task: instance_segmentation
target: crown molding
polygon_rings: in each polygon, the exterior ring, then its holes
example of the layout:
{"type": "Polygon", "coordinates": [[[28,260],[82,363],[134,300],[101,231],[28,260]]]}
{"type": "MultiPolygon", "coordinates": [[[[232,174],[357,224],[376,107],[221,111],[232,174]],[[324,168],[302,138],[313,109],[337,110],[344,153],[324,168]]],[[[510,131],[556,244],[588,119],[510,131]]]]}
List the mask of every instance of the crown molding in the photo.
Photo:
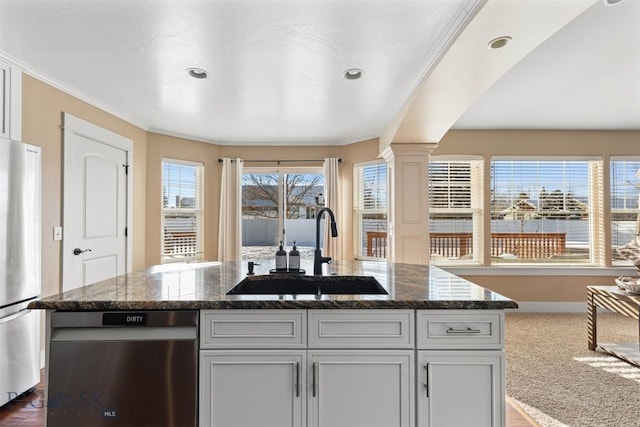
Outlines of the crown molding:
{"type": "Polygon", "coordinates": [[[23,74],[26,74],[42,82],[75,98],[133,125],[145,131],[149,131],[149,127],[146,123],[123,112],[88,95],[76,89],[63,85],[51,77],[36,70],[28,64],[15,58],[0,50],[0,59],[21,70],[23,74]]]}

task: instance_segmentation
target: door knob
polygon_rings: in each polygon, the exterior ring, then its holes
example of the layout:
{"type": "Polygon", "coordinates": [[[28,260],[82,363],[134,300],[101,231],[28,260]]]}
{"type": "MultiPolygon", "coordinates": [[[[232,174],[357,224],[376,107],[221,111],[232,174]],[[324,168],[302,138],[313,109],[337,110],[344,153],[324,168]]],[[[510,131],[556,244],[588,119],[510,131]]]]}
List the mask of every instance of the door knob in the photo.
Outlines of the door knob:
{"type": "Polygon", "coordinates": [[[75,255],[79,255],[85,252],[89,252],[92,250],[90,249],[81,250],[80,248],[76,248],[73,250],[73,254],[75,255]]]}

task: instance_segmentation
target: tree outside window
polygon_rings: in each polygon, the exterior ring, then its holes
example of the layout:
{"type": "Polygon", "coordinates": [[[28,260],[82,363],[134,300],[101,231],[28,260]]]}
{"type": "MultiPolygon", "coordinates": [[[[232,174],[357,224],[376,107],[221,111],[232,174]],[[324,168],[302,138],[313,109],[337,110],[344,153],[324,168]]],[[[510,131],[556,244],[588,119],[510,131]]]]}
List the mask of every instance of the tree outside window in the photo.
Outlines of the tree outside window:
{"type": "Polygon", "coordinates": [[[281,241],[286,248],[291,248],[295,241],[302,259],[312,259],[315,242],[315,221],[316,213],[324,203],[324,177],[319,168],[284,168],[274,171],[246,168],[242,180],[242,258],[248,260],[272,258],[281,241]]]}

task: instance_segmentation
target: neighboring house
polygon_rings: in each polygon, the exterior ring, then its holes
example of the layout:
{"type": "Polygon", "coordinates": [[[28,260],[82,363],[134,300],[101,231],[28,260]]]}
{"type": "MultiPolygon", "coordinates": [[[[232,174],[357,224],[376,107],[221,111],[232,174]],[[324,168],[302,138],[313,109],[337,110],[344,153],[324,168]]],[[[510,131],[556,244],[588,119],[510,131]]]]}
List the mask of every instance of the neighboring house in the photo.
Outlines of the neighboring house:
{"type": "Polygon", "coordinates": [[[521,199],[509,207],[501,211],[502,218],[506,220],[522,220],[535,219],[540,218],[540,214],[537,211],[537,207],[531,203],[523,199],[521,199]]]}

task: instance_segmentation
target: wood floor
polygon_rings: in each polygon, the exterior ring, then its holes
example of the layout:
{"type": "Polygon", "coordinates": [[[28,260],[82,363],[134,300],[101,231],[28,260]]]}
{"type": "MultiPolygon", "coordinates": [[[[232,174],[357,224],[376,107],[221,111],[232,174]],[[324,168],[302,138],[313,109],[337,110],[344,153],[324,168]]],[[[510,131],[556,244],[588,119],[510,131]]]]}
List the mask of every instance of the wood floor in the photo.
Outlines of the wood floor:
{"type": "Polygon", "coordinates": [[[536,422],[516,403],[512,399],[507,396],[506,401],[506,427],[540,427],[540,425],[536,422]]]}
{"type": "MultiPolygon", "coordinates": [[[[41,381],[36,387],[34,392],[28,394],[11,402],[0,408],[0,427],[44,426],[44,381],[41,381]]],[[[539,427],[517,404],[507,397],[506,404],[506,427],[539,427]]],[[[43,372],[41,372],[41,379],[43,376],[43,372]]]]}
{"type": "Polygon", "coordinates": [[[12,426],[44,426],[44,401],[45,397],[44,392],[44,370],[41,370],[41,380],[32,393],[28,393],[8,403],[0,408],[0,426],[5,427],[12,426]]]}

